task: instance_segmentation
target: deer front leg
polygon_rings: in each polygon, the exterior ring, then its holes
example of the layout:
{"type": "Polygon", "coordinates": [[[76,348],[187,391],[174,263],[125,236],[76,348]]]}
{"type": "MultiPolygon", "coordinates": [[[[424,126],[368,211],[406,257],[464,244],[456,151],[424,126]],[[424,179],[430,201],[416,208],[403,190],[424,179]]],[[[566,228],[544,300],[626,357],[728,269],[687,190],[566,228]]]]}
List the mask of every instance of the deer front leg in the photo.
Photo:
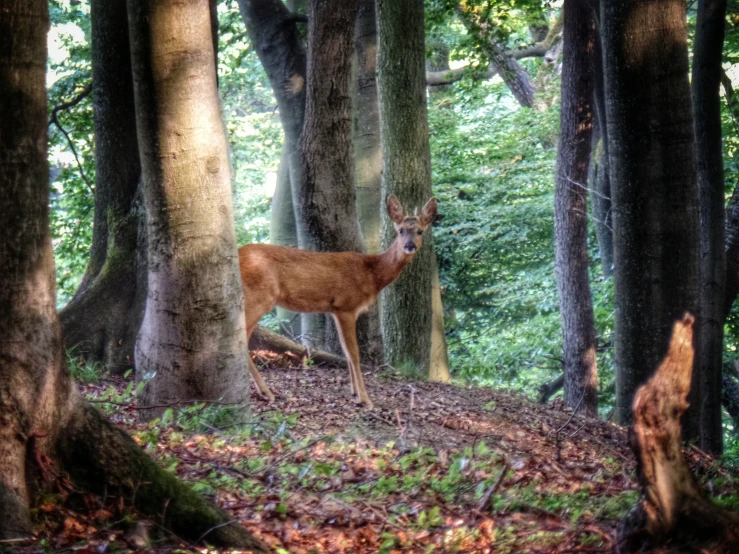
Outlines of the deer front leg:
{"type": "Polygon", "coordinates": [[[342,346],[348,363],[353,390],[362,404],[369,409],[373,409],[373,405],[366,391],[359,361],[359,351],[356,334],[356,315],[352,313],[340,313],[334,314],[342,346]]]}

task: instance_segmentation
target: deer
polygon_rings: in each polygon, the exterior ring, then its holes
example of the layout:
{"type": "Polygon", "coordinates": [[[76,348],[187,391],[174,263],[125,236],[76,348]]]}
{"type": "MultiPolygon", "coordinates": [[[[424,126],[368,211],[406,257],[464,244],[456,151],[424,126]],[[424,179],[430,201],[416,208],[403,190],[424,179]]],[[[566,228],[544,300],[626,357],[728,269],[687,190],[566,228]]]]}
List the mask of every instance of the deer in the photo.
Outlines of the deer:
{"type": "MultiPolygon", "coordinates": [[[[352,396],[367,409],[372,409],[373,405],[366,390],[360,365],[356,326],[357,318],[374,304],[380,292],[397,278],[422,246],[423,234],[437,215],[437,199],[431,198],[423,207],[420,215],[406,215],[397,196],[391,195],[387,201],[387,211],[396,231],[396,238],[386,251],[377,255],[369,255],[356,252],[317,252],[266,244],[250,244],[239,248],[239,263],[245,302],[247,344],[260,318],[277,305],[295,312],[319,312],[331,314],[334,318],[349,371],[352,396]]],[[[260,374],[252,359],[248,356],[249,370],[260,394],[272,403],[276,398],[260,374]]]]}

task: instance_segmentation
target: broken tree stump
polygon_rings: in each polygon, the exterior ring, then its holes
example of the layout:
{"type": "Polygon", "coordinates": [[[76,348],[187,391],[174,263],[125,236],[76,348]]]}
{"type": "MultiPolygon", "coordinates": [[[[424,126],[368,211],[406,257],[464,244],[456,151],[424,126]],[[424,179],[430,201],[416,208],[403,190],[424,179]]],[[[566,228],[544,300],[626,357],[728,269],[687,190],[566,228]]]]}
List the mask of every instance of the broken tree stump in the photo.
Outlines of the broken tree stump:
{"type": "Polygon", "coordinates": [[[694,356],[693,337],[694,316],[688,314],[675,323],[667,355],[651,379],[636,391],[633,405],[634,424],[629,430],[629,441],[637,460],[637,472],[642,495],[638,503],[619,525],[617,552],[633,552],[657,549],[662,552],[699,552],[732,553],[739,552],[739,516],[715,504],[703,494],[682,453],[682,438],[680,418],[688,407],[687,396],[690,388],[694,356]]]}
{"type": "Polygon", "coordinates": [[[311,350],[277,333],[258,325],[253,332],[250,338],[249,345],[249,350],[257,350],[261,349],[280,354],[288,354],[300,361],[311,358],[316,365],[328,365],[334,367],[346,368],[347,364],[345,358],[326,352],[318,350],[311,350]]]}

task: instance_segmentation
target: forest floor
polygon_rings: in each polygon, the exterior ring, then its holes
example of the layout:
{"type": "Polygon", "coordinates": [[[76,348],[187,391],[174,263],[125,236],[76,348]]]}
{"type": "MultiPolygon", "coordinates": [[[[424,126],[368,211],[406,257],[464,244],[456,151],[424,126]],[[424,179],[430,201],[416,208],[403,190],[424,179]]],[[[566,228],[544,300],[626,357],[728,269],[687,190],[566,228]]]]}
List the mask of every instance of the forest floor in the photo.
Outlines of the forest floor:
{"type": "MultiPolygon", "coordinates": [[[[486,389],[412,381],[389,369],[366,374],[366,385],[376,409],[368,412],[354,405],[348,396],[348,371],[323,368],[286,368],[276,359],[262,372],[279,399],[271,405],[254,396],[247,422],[233,407],[196,405],[167,410],[161,419],[148,424],[136,423],[134,384],[122,379],[103,379],[98,383],[81,385],[85,394],[138,440],[158,462],[212,498],[278,553],[468,552],[611,552],[617,523],[637,499],[633,457],[627,445],[625,429],[611,423],[586,420],[559,406],[541,406],[520,395],[486,389]]],[[[120,552],[147,543],[138,552],[206,552],[175,540],[156,520],[133,525],[137,517],[112,498],[72,502],[73,492],[50,498],[39,510],[40,539],[30,549],[57,552],[120,552]]],[[[739,473],[714,463],[712,459],[693,449],[687,452],[695,471],[720,502],[731,504],[739,500],[739,473]]]]}

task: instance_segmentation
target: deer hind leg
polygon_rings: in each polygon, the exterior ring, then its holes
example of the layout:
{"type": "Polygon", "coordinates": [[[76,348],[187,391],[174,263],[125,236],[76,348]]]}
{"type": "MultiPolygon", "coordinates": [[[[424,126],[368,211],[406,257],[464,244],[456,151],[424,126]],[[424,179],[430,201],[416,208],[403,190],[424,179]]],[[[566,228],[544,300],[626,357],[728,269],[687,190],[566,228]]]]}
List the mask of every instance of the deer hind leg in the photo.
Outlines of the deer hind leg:
{"type": "Polygon", "coordinates": [[[275,396],[266,383],[256,367],[252,359],[251,354],[248,350],[248,342],[256,326],[258,321],[265,312],[272,308],[270,308],[263,312],[256,310],[247,308],[246,313],[247,337],[247,358],[249,371],[260,395],[268,399],[269,402],[275,402],[275,396]]]}
{"type": "Polygon", "coordinates": [[[356,318],[355,314],[341,312],[334,315],[345,356],[346,356],[349,368],[353,391],[357,396],[360,402],[367,408],[372,409],[373,405],[366,391],[359,361],[359,351],[356,334],[356,318]]]}

